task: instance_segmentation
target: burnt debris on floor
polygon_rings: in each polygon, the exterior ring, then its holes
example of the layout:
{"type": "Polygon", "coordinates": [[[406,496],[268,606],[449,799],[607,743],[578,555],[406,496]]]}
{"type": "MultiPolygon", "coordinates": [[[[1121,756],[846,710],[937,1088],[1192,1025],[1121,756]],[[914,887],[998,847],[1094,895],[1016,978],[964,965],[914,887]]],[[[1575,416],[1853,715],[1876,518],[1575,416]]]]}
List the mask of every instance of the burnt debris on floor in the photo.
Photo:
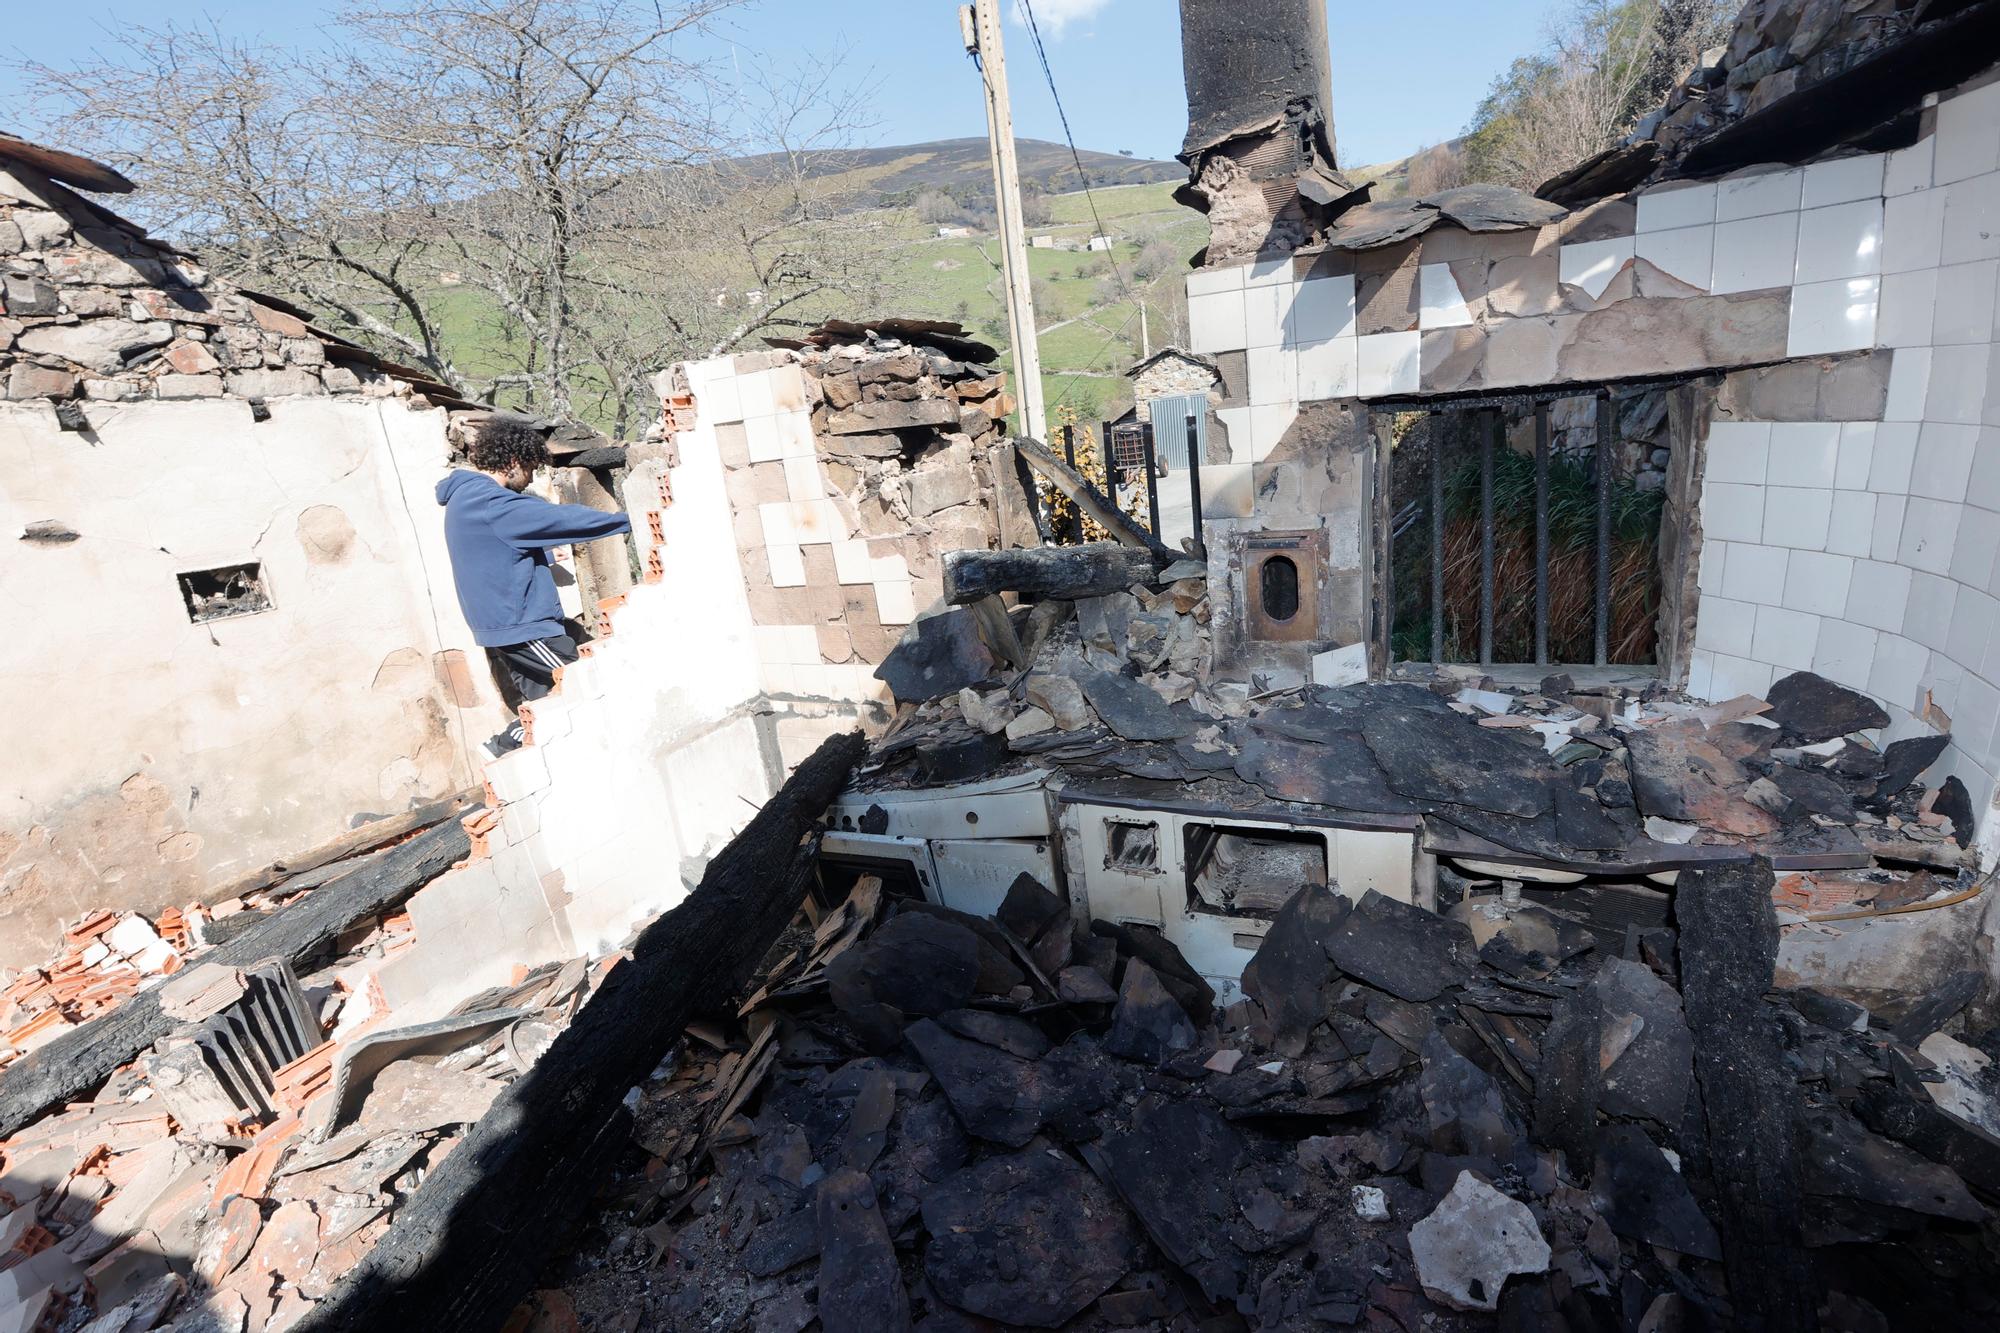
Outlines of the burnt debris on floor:
{"type": "MultiPolygon", "coordinates": [[[[1992,1032],[1944,1036],[1948,1000],[1897,1024],[1812,990],[1769,990],[1736,939],[1698,944],[1670,923],[1638,929],[1598,903],[1474,896],[1445,918],[1371,894],[1356,902],[1311,885],[1285,902],[1228,1008],[1156,932],[1074,919],[1062,899],[1024,877],[990,921],[887,895],[869,878],[764,975],[732,1026],[702,1025],[643,1089],[641,1152],[599,1225],[599,1245],[573,1257],[538,1306],[589,1328],[897,1329],[1261,1329],[1503,1327],[1766,1327],[1765,1292],[1736,1295],[1732,1260],[1745,1246],[1794,1247],[1811,1304],[1827,1327],[1883,1328],[1921,1312],[1953,1326],[1993,1318],[1985,1193],[1994,1187],[1992,1032]],[[1770,1046],[1769,1087],[1753,1124],[1730,1126],[1732,1092],[1710,1067],[1748,1039],[1770,1046]],[[1698,968],[1741,976],[1744,1001],[1719,1032],[1679,988],[1698,968]],[[1791,1163],[1798,1187],[1745,1214],[1745,1155],[1791,1163]]],[[[1681,893],[1769,887],[1734,868],[1690,873],[1681,893]]]]}

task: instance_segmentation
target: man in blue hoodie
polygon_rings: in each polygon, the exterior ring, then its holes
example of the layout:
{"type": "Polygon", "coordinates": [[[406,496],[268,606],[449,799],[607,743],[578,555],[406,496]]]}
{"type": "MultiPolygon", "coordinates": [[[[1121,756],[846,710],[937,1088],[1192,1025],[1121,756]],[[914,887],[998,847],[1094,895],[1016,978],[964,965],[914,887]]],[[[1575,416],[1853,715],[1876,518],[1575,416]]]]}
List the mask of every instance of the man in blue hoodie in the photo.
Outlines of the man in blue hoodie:
{"type": "MultiPolygon", "coordinates": [[[[524,419],[495,415],[476,426],[468,452],[469,469],[455,470],[436,486],[437,501],[445,508],[445,533],[461,609],[478,645],[486,646],[507,672],[525,702],[550,693],[557,669],[578,659],[577,645],[565,630],[547,548],[629,532],[629,517],[577,505],[557,504],[524,493],[535,471],[549,462],[544,436],[524,419]]],[[[496,756],[518,747],[524,738],[519,721],[485,744],[496,756]]]]}

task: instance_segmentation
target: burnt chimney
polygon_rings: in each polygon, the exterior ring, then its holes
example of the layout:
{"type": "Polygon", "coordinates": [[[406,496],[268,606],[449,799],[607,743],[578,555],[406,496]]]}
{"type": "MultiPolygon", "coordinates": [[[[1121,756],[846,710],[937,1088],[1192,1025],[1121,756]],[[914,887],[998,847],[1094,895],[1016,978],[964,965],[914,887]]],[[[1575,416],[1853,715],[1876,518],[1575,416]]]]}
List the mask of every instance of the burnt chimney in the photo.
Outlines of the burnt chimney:
{"type": "Polygon", "coordinates": [[[1205,263],[1237,263],[1261,251],[1289,251],[1308,242],[1326,217],[1353,202],[1357,191],[1337,172],[1324,0],[1180,0],[1184,75],[1190,122],[1179,159],[1189,167],[1190,179],[1175,197],[1210,216],[1211,240],[1205,263]]]}

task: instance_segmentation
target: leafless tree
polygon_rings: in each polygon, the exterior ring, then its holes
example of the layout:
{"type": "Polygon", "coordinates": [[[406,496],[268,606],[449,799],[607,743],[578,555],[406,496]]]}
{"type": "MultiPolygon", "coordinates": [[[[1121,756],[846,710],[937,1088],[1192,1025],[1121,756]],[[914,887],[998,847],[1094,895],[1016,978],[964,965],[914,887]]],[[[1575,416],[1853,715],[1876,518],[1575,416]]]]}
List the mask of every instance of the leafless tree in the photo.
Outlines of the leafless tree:
{"type": "Polygon", "coordinates": [[[866,227],[829,185],[854,107],[837,89],[837,63],[798,77],[770,73],[736,88],[687,52],[687,40],[743,0],[676,0],[658,5],[592,0],[380,0],[342,15],[330,54],[258,50],[206,28],[131,32],[110,59],[82,69],[29,68],[41,104],[59,110],[48,132],[126,166],[141,184],[143,219],[200,248],[228,278],[297,296],[385,353],[416,362],[456,387],[545,413],[581,412],[617,431],[647,410],[645,379],[672,357],[718,353],[764,329],[803,322],[817,302],[866,287],[870,277],[866,227]]]}

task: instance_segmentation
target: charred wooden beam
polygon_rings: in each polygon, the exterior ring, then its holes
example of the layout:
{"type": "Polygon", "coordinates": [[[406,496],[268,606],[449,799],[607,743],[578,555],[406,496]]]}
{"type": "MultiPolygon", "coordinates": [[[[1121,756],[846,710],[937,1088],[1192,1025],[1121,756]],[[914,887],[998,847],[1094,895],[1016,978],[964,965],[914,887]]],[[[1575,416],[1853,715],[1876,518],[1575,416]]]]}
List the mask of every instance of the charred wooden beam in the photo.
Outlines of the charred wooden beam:
{"type": "Polygon", "coordinates": [[[408,1328],[439,1332],[495,1329],[534,1285],[540,1267],[579,1220],[630,1129],[623,1098],[658,1062],[695,1011],[734,994],[797,910],[811,878],[811,845],[802,843],[865,750],[863,738],[853,733],[828,739],[712,862],[695,893],[640,933],[631,959],[612,971],[592,999],[529,1072],[509,1086],[397,1215],[391,1231],[294,1328],[302,1333],[408,1328]]]}
{"type": "Polygon", "coordinates": [[[1044,444],[1024,436],[1014,442],[1019,455],[1077,506],[1082,513],[1110,534],[1121,544],[1146,550],[1164,565],[1181,557],[1127,517],[1091,482],[1054,455],[1044,444]]]}
{"type": "Polygon", "coordinates": [[[1778,939],[1769,862],[1758,860],[1686,872],[1678,881],[1676,897],[1683,1004],[1694,1044],[1695,1068],[1705,1118],[1725,1269],[1738,1328],[1784,1333],[1817,1330],[1817,1286],[1802,1236],[1803,1188],[1795,1138],[1800,1100],[1774,1014],[1761,998],[1773,985],[1778,939]]]}
{"type": "Polygon", "coordinates": [[[1074,598],[1105,595],[1151,579],[1158,568],[1153,554],[1141,548],[1106,542],[1075,546],[946,552],[943,561],[944,600],[953,604],[969,604],[991,594],[1014,592],[1033,598],[1074,598]]]}
{"type": "Polygon", "coordinates": [[[203,896],[205,901],[212,903],[245,895],[282,884],[305,873],[384,846],[450,818],[461,816],[478,804],[481,789],[475,787],[409,811],[365,823],[300,855],[285,857],[203,896]]]}
{"type": "MultiPolygon", "coordinates": [[[[354,924],[397,903],[469,853],[469,838],[460,820],[451,819],[328,883],[203,957],[201,961],[244,968],[274,956],[299,963],[354,924]]],[[[12,1134],[43,1112],[90,1089],[180,1024],[160,1011],[157,991],[140,992],[111,1012],[59,1036],[0,1072],[0,1139],[12,1134]]]]}

